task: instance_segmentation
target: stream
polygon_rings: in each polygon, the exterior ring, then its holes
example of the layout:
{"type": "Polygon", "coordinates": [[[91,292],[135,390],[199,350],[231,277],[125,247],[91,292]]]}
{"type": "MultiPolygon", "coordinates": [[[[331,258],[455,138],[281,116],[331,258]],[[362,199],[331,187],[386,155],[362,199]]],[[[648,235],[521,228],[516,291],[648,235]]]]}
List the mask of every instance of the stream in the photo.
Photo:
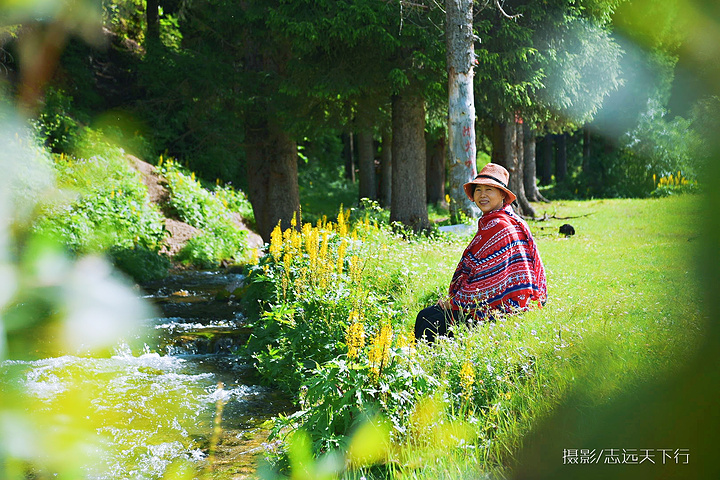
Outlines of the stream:
{"type": "Polygon", "coordinates": [[[83,392],[82,400],[73,404],[91,419],[93,431],[103,439],[104,448],[99,449],[84,475],[96,479],[160,479],[178,460],[193,464],[199,469],[207,468],[209,446],[218,405],[222,405],[222,430],[212,464],[214,478],[250,478],[264,449],[272,447],[266,443],[269,431],[268,420],[279,413],[290,411],[291,404],[277,392],[260,385],[252,367],[234,353],[244,345],[249,333],[246,320],[237,304],[228,295],[242,284],[242,275],[225,271],[192,271],[174,275],[162,281],[144,286],[141,295],[156,306],[156,316],[147,319],[148,334],[138,338],[133,347],[123,344],[108,358],[91,358],[68,356],[31,361],[4,362],[3,369],[14,372],[26,389],[48,410],[63,408],[71,392],[83,392]]]}

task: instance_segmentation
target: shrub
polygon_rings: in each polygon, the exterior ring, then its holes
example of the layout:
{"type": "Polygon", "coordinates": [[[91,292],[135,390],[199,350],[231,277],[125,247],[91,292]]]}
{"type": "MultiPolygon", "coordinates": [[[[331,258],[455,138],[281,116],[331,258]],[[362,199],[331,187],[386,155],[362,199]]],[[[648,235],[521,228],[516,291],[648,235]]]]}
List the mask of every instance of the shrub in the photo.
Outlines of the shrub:
{"type": "MultiPolygon", "coordinates": [[[[697,182],[684,177],[679,170],[675,176],[671,174],[661,177],[657,182],[656,187],[650,195],[654,197],[663,197],[680,194],[689,193],[699,193],[699,187],[697,182]]],[[[653,181],[657,180],[655,174],[653,177],[653,181]]]]}
{"type": "Polygon", "coordinates": [[[73,100],[71,96],[67,95],[61,90],[49,87],[46,92],[44,105],[37,119],[33,122],[37,135],[53,153],[72,153],[76,147],[81,131],[81,126],[71,113],[73,100]]]}
{"type": "Polygon", "coordinates": [[[316,226],[305,224],[300,232],[293,227],[282,232],[279,226],[273,231],[268,254],[248,271],[248,289],[243,298],[250,310],[260,307],[260,318],[255,324],[249,347],[263,376],[287,391],[294,394],[315,368],[334,358],[344,347],[346,327],[354,315],[360,315],[367,324],[366,331],[375,331],[381,321],[398,322],[400,312],[393,307],[386,292],[370,290],[362,278],[369,245],[362,242],[362,236],[369,235],[378,228],[366,221],[360,222],[352,230],[347,220],[350,211],[340,211],[336,223],[319,220],[316,226]]]}
{"type": "Polygon", "coordinates": [[[161,161],[162,172],[167,180],[171,195],[169,201],[171,208],[181,220],[203,231],[202,235],[190,239],[177,256],[179,260],[202,267],[209,267],[227,259],[242,260],[247,256],[247,234],[234,223],[233,211],[242,212],[248,215],[249,203],[241,192],[236,192],[230,186],[218,187],[214,191],[204,188],[196,177],[171,160],[161,161]]]}
{"type": "Polygon", "coordinates": [[[160,211],[149,200],[147,192],[139,177],[122,156],[122,152],[109,149],[104,152],[88,158],[77,158],[60,154],[55,160],[55,168],[58,174],[58,182],[70,196],[47,208],[36,229],[54,234],[75,253],[92,253],[103,252],[113,247],[133,249],[138,246],[158,252],[166,235],[160,211]]]}
{"type": "Polygon", "coordinates": [[[145,246],[136,245],[132,247],[123,247],[115,246],[111,247],[108,253],[113,265],[119,270],[125,273],[138,283],[143,283],[164,278],[168,273],[171,263],[167,256],[145,246]]]}

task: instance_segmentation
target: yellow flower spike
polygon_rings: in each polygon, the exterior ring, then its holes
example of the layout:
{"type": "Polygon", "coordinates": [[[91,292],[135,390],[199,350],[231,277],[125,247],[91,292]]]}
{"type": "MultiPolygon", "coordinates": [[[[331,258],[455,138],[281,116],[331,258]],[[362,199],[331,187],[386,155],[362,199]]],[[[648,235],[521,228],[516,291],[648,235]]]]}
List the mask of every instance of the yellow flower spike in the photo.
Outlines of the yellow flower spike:
{"type": "Polygon", "coordinates": [[[361,258],[358,256],[352,256],[350,259],[349,270],[351,281],[354,285],[359,285],[361,279],[363,267],[361,258]]]}
{"type": "Polygon", "coordinates": [[[337,272],[340,276],[343,272],[344,260],[347,247],[347,242],[344,238],[338,247],[337,268],[337,272]]]}
{"type": "Polygon", "coordinates": [[[351,311],[349,317],[349,324],[346,330],[346,343],[348,350],[348,359],[354,359],[358,358],[359,353],[365,345],[365,335],[363,323],[359,321],[359,313],[356,311],[351,311]]]}
{"type": "Polygon", "coordinates": [[[191,180],[194,181],[195,181],[195,172],[191,172],[191,180]]]}
{"type": "Polygon", "coordinates": [[[467,401],[472,395],[472,386],[475,380],[475,373],[474,369],[472,365],[468,360],[462,366],[459,374],[460,380],[460,385],[462,389],[462,395],[467,401]]]}
{"type": "Polygon", "coordinates": [[[368,355],[369,364],[376,379],[380,376],[384,367],[388,364],[390,356],[390,350],[392,346],[393,332],[391,325],[389,323],[385,323],[381,328],[379,333],[374,339],[368,355]]]}
{"type": "Polygon", "coordinates": [[[653,174],[653,184],[656,185],[657,185],[656,174],[653,174]]]}
{"type": "Polygon", "coordinates": [[[283,256],[283,264],[285,268],[286,274],[289,275],[289,270],[292,264],[293,260],[293,254],[290,252],[286,252],[283,256]]]}
{"type": "Polygon", "coordinates": [[[276,261],[279,260],[282,249],[283,244],[282,233],[279,222],[274,229],[271,234],[271,240],[269,249],[270,253],[276,261]]]}
{"type": "Polygon", "coordinates": [[[326,262],[328,253],[329,245],[329,234],[327,231],[323,231],[322,236],[322,241],[320,253],[320,258],[325,264],[326,262]]]}
{"type": "Polygon", "coordinates": [[[291,243],[293,250],[299,254],[302,252],[302,235],[293,227],[292,231],[291,232],[291,243]]]}
{"type": "Polygon", "coordinates": [[[289,228],[283,232],[283,243],[288,245],[289,246],[293,245],[292,244],[292,230],[289,228]]]}
{"type": "Polygon", "coordinates": [[[347,235],[348,231],[346,222],[346,218],[344,213],[342,205],[341,206],[338,214],[337,221],[337,232],[339,236],[343,237],[347,235]]]}
{"type": "Polygon", "coordinates": [[[291,221],[291,225],[292,229],[295,229],[297,225],[296,211],[295,213],[294,211],[291,221]]]}

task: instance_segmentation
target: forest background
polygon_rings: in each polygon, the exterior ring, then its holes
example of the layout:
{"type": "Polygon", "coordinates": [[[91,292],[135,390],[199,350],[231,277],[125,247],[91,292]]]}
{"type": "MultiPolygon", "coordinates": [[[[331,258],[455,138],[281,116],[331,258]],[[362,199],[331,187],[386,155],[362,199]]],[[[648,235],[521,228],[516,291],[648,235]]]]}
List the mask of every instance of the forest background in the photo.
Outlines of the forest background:
{"type": "MultiPolygon", "coordinates": [[[[315,177],[327,185],[357,180],[357,198],[369,198],[390,209],[392,218],[417,229],[429,226],[426,204],[446,207],[446,171],[454,158],[447,156],[447,75],[443,8],[435,2],[281,2],[277,4],[165,1],[79,2],[60,12],[49,6],[35,21],[4,27],[5,88],[36,120],[37,129],[53,153],[72,154],[87,129],[104,133],[130,153],[156,164],[160,154],[172,157],[206,181],[229,183],[246,192],[253,206],[255,227],[266,242],[278,219],[286,229],[293,215],[300,215],[300,186],[307,188],[315,177]],[[61,27],[56,21],[83,9],[86,16],[61,27]],[[30,56],[21,48],[35,43],[55,45],[30,56]]],[[[535,180],[538,176],[548,198],[640,197],[653,193],[661,177],[696,179],[697,169],[689,154],[700,133],[690,125],[707,116],[709,94],[682,63],[683,35],[690,20],[681,3],[598,1],[529,3],[475,4],[471,21],[475,29],[474,80],[478,164],[491,160],[509,167],[520,198],[519,213],[533,215],[529,201],[541,200],[535,180]]],[[[456,187],[449,195],[450,205],[465,202],[456,187]]],[[[310,195],[304,195],[305,214],[314,221],[310,195]]]]}
{"type": "MultiPolygon", "coordinates": [[[[2,47],[4,120],[19,111],[22,124],[29,119],[42,153],[63,180],[84,192],[83,205],[42,211],[39,230],[59,235],[75,254],[109,251],[118,266],[145,265],[137,278],[167,267],[162,251],[165,232],[157,211],[147,208],[126,170],[127,153],[153,163],[173,193],[169,216],[197,219],[205,234],[175,259],[206,266],[245,258],[247,239],[226,221],[222,208],[238,212],[275,251],[258,264],[256,288],[270,288],[281,306],[318,300],[287,287],[305,274],[291,267],[295,236],[306,220],[343,236],[344,211],[330,227],[322,216],[333,218],[341,206],[355,206],[365,222],[356,235],[386,222],[406,237],[435,223],[458,223],[467,219],[450,207],[465,200],[454,195],[447,173],[447,75],[443,9],[435,2],[341,2],[107,1],[97,2],[31,2],[3,4],[2,47]],[[273,242],[272,232],[279,221],[284,241],[273,242]],[[100,225],[109,218],[126,218],[109,227],[100,225]],[[385,210],[360,198],[376,199],[385,210]]],[[[701,160],[714,155],[718,105],[715,53],[718,26],[711,21],[718,8],[710,2],[596,1],[557,1],[537,3],[510,2],[476,3],[472,20],[476,35],[475,82],[477,168],[490,159],[508,166],[524,192],[516,208],[529,218],[541,200],[660,196],[697,190],[699,178],[713,178],[701,160]]],[[[351,250],[343,261],[343,239],[333,244],[335,267],[354,286],[359,274],[351,250]]],[[[324,389],[344,367],[331,361],[315,380],[317,403],[336,401],[324,389]]],[[[464,362],[454,358],[455,407],[461,408],[471,385],[464,362]]],[[[272,344],[287,312],[274,310],[256,338],[272,344]]],[[[283,358],[271,350],[257,361],[272,375],[302,349],[283,358]]],[[[349,299],[338,313],[349,327],[362,306],[349,299]]],[[[340,437],[320,433],[312,439],[320,453],[340,437]]],[[[348,332],[337,328],[326,333],[342,348],[349,348],[348,332]]],[[[502,368],[531,367],[534,360],[508,357],[502,368]]],[[[290,387],[309,380],[307,370],[295,366],[290,387]]],[[[385,325],[377,321],[367,333],[380,337],[385,325]]],[[[372,368],[353,380],[362,384],[375,373],[372,368]]],[[[36,140],[16,136],[8,145],[36,140]]],[[[393,312],[376,312],[378,318],[392,317],[393,312]]],[[[313,417],[301,419],[312,429],[313,417]]],[[[391,291],[397,278],[382,287],[391,291]]]]}

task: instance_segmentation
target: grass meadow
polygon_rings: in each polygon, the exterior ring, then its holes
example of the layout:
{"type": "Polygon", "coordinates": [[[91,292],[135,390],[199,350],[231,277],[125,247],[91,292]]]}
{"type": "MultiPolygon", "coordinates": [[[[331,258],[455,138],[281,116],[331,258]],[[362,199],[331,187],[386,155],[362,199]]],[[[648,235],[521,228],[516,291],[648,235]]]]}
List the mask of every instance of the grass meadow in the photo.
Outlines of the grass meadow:
{"type": "MultiPolygon", "coordinates": [[[[702,334],[704,320],[695,262],[701,233],[698,228],[701,196],[681,196],[660,199],[569,201],[537,206],[547,220],[529,222],[545,264],[548,280],[548,302],[544,307],[498,323],[483,325],[462,333],[444,349],[460,349],[479,362],[489,362],[493,357],[513,357],[520,351],[533,359],[534,374],[529,381],[507,382],[499,395],[491,399],[489,412],[499,412],[489,428],[494,430],[491,439],[478,452],[449,460],[445,452],[437,452],[438,468],[426,466],[409,478],[449,478],[456,469],[503,475],[512,464],[526,434],[571,392],[579,394],[589,412],[594,407],[609,404],[629,390],[639,388],[673,374],[690,357],[702,334]],[[562,223],[572,224],[577,234],[568,238],[557,232],[562,223]]],[[[466,241],[459,241],[444,248],[425,252],[410,267],[409,288],[415,298],[430,300],[434,291],[441,291],[448,283],[466,241]]],[[[432,358],[433,352],[427,351],[422,355],[432,358]]]]}
{"type": "MultiPolygon", "coordinates": [[[[312,434],[324,440],[348,410],[347,403],[356,402],[361,412],[368,392],[394,426],[392,442],[379,438],[368,442],[386,446],[365,466],[335,472],[346,478],[407,478],[414,479],[506,477],[511,473],[526,436],[571,395],[579,400],[581,415],[592,416],[593,408],[610,405],[624,395],[678,372],[700,343],[705,322],[695,262],[702,235],[699,228],[702,196],[683,195],[664,198],[564,201],[535,205],[540,217],[529,222],[546,268],[549,299],[543,308],[472,327],[457,327],[454,338],[408,349],[398,341],[378,371],[372,357],[383,334],[388,344],[411,333],[416,313],[445,293],[459,257],[473,234],[408,241],[379,229],[351,244],[346,256],[363,259],[361,281],[331,284],[331,289],[352,291],[345,298],[347,309],[333,314],[332,307],[317,310],[326,323],[364,321],[367,357],[345,349],[349,337],[335,345],[337,358],[320,367],[309,384],[313,402],[309,407],[310,421],[295,423],[294,429],[315,428],[312,434]],[[563,223],[571,224],[577,233],[568,237],[557,232],[563,223]],[[394,336],[381,332],[391,316],[394,336]]],[[[290,322],[302,322],[301,330],[324,328],[307,312],[316,299],[295,310],[305,312],[290,322]]],[[[284,283],[283,297],[293,283],[290,277],[284,283]]],[[[292,465],[292,472],[307,466],[292,465]]],[[[353,440],[349,440],[348,451],[353,452],[353,440]]]]}

